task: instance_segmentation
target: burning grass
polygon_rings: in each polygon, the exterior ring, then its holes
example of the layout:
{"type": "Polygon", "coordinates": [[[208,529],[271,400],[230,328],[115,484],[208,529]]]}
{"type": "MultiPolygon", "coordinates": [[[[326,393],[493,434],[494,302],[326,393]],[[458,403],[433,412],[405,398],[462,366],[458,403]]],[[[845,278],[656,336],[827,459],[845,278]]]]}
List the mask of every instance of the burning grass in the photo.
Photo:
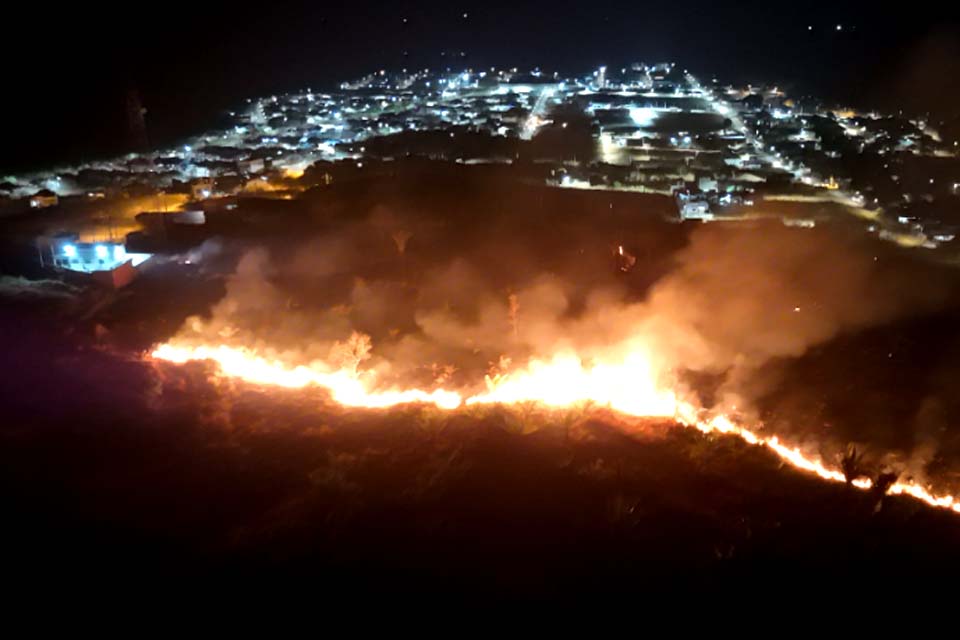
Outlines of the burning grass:
{"type": "MultiPolygon", "coordinates": [[[[945,327],[955,326],[954,275],[916,263],[896,250],[826,229],[798,230],[774,226],[685,228],[641,219],[606,202],[585,212],[548,194],[514,206],[509,193],[493,190],[429,202],[326,203],[309,215],[325,219],[326,231],[313,237],[224,244],[215,269],[198,254],[195,276],[173,281],[163,269],[144,276],[117,305],[94,318],[102,344],[92,351],[58,327],[11,350],[14,361],[37,364],[32,349],[53,342],[65,346],[46,368],[23,366],[5,382],[14,397],[36,399],[36,389],[62,388],[65,400],[36,411],[37,402],[14,404],[19,439],[40,437],[22,427],[34,418],[55,435],[79,429],[80,456],[62,455],[54,485],[75,485],[84,512],[106,513],[119,530],[174,531],[194,553],[246,567],[320,567],[342,577],[368,565],[375,574],[426,570],[431,576],[482,575],[495,582],[512,575],[511,589],[572,587],[579,577],[652,575],[663,581],[730,568],[761,572],[788,556],[796,569],[823,570],[825,562],[852,554],[863,567],[898,549],[892,570],[937,566],[957,540],[956,503],[919,493],[931,485],[951,490],[948,433],[934,429],[956,412],[949,398],[952,363],[930,347],[931,334],[914,320],[942,313],[945,327]],[[913,413],[923,420],[897,422],[900,438],[881,437],[882,416],[913,413]],[[620,271],[614,253],[620,245],[639,258],[632,271],[620,271]],[[837,411],[860,395],[870,399],[856,414],[837,411]],[[131,506],[131,516],[112,510],[113,500],[131,506]],[[899,486],[881,472],[902,471],[899,486]],[[844,459],[850,440],[862,444],[844,459]]],[[[31,465],[8,456],[16,480],[29,478],[31,465]]]]}

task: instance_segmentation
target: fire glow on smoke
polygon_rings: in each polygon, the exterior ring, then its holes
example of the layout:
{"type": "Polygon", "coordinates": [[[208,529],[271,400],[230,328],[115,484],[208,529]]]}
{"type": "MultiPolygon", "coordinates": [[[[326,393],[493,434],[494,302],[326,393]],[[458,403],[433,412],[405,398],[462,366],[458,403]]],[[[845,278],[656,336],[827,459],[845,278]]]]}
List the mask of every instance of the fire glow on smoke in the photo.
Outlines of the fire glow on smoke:
{"type": "MultiPolygon", "coordinates": [[[[722,414],[706,415],[694,405],[682,399],[673,391],[663,388],[649,356],[641,350],[633,350],[615,361],[595,362],[588,366],[574,353],[559,353],[548,359],[533,359],[524,367],[486,380],[486,391],[465,397],[458,392],[441,389],[377,389],[354,371],[330,368],[321,363],[293,366],[263,357],[245,348],[222,345],[181,346],[167,343],[157,347],[151,354],[154,358],[180,364],[192,361],[214,361],[224,375],[257,384],[296,388],[319,386],[329,391],[333,400],[346,407],[380,409],[410,403],[432,404],[443,410],[455,410],[464,405],[499,403],[508,405],[525,402],[536,402],[551,408],[569,407],[588,402],[634,417],[672,417],[680,424],[707,433],[721,433],[738,437],[750,444],[767,448],[785,463],[831,482],[847,482],[844,473],[802,453],[798,448],[782,443],[776,436],[766,436],[753,429],[735,423],[729,416],[722,414]]],[[[887,494],[910,496],[933,507],[944,508],[960,514],[960,501],[950,494],[938,494],[913,481],[897,481],[888,488],[887,494]]],[[[874,484],[869,478],[856,478],[851,485],[862,490],[870,490],[874,484]]]]}

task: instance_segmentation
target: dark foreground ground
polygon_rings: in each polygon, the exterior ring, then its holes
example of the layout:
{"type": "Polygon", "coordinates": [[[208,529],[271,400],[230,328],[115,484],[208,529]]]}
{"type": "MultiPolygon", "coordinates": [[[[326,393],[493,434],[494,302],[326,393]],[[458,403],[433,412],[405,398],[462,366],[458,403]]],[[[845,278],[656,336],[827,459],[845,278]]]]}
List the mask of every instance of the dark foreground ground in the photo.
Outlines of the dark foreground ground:
{"type": "MultiPolygon", "coordinates": [[[[730,437],[708,437],[660,420],[626,420],[603,411],[579,409],[546,414],[533,407],[442,412],[417,406],[388,411],[344,411],[330,404],[323,392],[267,389],[212,378],[206,365],[173,366],[143,358],[145,348],[176,333],[184,319],[225,296],[222,276],[182,265],[161,263],[112,303],[89,315],[90,303],[18,295],[5,301],[0,319],[4,365],[0,375],[3,419],[0,423],[0,550],[5,581],[48,602],[190,593],[206,598],[290,593],[332,604],[480,605],[517,602],[636,606],[649,597],[685,592],[737,600],[803,594],[803,602],[852,598],[876,602],[911,594],[925,597],[960,569],[960,517],[903,498],[880,498],[782,467],[773,456],[730,437]]],[[[873,464],[894,453],[900,461],[914,459],[946,486],[955,484],[958,455],[954,376],[956,305],[948,300],[929,313],[836,337],[798,357],[767,365],[762,377],[770,386],[757,403],[769,427],[797,442],[821,442],[825,457],[850,441],[862,444],[873,464]]],[[[611,242],[629,242],[646,267],[630,275],[640,292],[670,267],[669,254],[685,242],[685,231],[671,224],[654,236],[612,218],[611,242]]],[[[602,242],[598,253],[544,251],[537,259],[559,272],[591,275],[609,265],[602,242]]],[[[412,241],[407,265],[363,259],[369,281],[416,278],[419,236],[412,241]]],[[[561,242],[565,228],[538,229],[511,222],[502,236],[518,247],[561,242]]],[[[440,252],[476,252],[492,272],[517,273],[480,249],[440,243],[440,252]]]]}
{"type": "Polygon", "coordinates": [[[208,382],[202,366],[179,368],[129,361],[53,339],[44,327],[20,327],[18,344],[6,350],[17,380],[5,375],[6,415],[0,434],[0,493],[5,513],[1,539],[6,579],[51,597],[83,598],[92,579],[110,596],[169,589],[178,594],[277,593],[285,589],[334,601],[458,603],[566,600],[600,605],[679,591],[723,594],[738,588],[761,597],[766,590],[846,593],[925,590],[953,577],[960,562],[960,518],[904,499],[878,498],[780,467],[773,457],[730,438],[704,436],[660,421],[626,421],[602,412],[567,411],[547,418],[533,410],[442,413],[427,409],[346,413],[327,404],[321,392],[280,392],[208,382]]]}

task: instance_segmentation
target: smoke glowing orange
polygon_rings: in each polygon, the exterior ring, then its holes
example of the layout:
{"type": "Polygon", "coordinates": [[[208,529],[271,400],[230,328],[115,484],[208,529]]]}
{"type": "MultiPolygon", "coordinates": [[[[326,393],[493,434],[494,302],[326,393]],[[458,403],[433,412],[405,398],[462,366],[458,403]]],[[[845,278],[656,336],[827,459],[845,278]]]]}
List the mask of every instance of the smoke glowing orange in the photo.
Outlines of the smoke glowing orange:
{"type": "MultiPolygon", "coordinates": [[[[332,370],[322,362],[293,366],[263,357],[245,348],[224,345],[179,346],[167,343],[154,348],[151,357],[175,363],[206,360],[215,362],[222,374],[257,384],[296,388],[319,386],[329,391],[333,400],[346,407],[383,408],[412,403],[431,404],[443,410],[454,410],[464,405],[535,402],[554,408],[569,407],[588,402],[610,408],[622,414],[638,417],[674,417],[679,424],[697,429],[705,434],[716,433],[737,436],[749,444],[767,448],[786,464],[832,482],[847,482],[844,473],[783,443],[775,436],[767,436],[735,423],[727,414],[708,415],[661,385],[652,362],[646,353],[635,349],[616,361],[586,364],[574,353],[560,353],[547,360],[532,360],[526,368],[487,379],[487,391],[465,397],[454,391],[439,389],[429,391],[418,389],[375,389],[368,379],[346,370],[332,370]]],[[[960,501],[948,494],[939,495],[914,481],[897,481],[888,488],[887,494],[909,496],[933,507],[944,508],[960,514],[960,501]]],[[[870,490],[874,485],[869,478],[857,478],[850,483],[859,490],[870,490]]]]}

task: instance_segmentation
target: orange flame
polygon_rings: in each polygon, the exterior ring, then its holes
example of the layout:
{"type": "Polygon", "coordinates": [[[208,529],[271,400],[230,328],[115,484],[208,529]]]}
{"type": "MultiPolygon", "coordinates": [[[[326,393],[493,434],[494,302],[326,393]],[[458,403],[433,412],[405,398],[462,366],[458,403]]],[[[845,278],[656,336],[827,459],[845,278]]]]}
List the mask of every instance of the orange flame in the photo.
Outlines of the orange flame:
{"type": "MultiPolygon", "coordinates": [[[[383,408],[412,403],[431,404],[443,410],[454,410],[464,405],[499,403],[537,402],[552,408],[568,407],[587,402],[608,407],[622,414],[639,417],[673,417],[683,426],[695,428],[706,434],[715,433],[737,436],[749,444],[767,448],[786,464],[830,482],[847,482],[842,472],[783,443],[775,436],[766,436],[736,423],[724,414],[705,417],[695,406],[678,398],[674,392],[662,388],[650,359],[644,351],[634,350],[618,361],[594,363],[588,366],[573,352],[560,353],[548,360],[531,360],[526,368],[487,380],[487,391],[465,398],[456,392],[447,390],[396,389],[376,390],[354,373],[343,370],[332,370],[322,362],[293,366],[260,356],[248,349],[228,346],[176,346],[168,343],[157,346],[151,357],[180,364],[190,361],[212,360],[217,364],[222,374],[258,384],[295,388],[318,386],[328,390],[333,400],[347,407],[383,408]]],[[[948,509],[960,515],[960,501],[950,494],[938,495],[914,481],[899,481],[890,486],[886,493],[909,496],[933,507],[948,509]]],[[[874,486],[870,479],[858,478],[851,483],[856,489],[869,490],[874,486]]]]}
{"type": "Polygon", "coordinates": [[[487,379],[488,392],[466,398],[466,404],[497,403],[510,404],[527,401],[536,401],[550,407],[565,407],[587,402],[609,407],[621,413],[637,416],[673,416],[676,412],[677,400],[672,392],[659,390],[649,359],[639,352],[631,352],[621,363],[598,363],[587,368],[575,354],[569,353],[558,354],[548,361],[532,360],[525,370],[510,373],[496,380],[487,379]]]}
{"type": "Polygon", "coordinates": [[[240,378],[248,382],[292,388],[301,388],[310,385],[319,386],[328,390],[335,401],[347,407],[385,408],[401,404],[416,403],[435,404],[438,408],[453,410],[462,404],[462,397],[455,392],[440,390],[429,392],[416,389],[402,390],[369,391],[360,379],[345,370],[329,371],[320,364],[290,367],[279,361],[271,361],[243,348],[236,348],[223,345],[212,347],[179,347],[164,343],[152,352],[153,357],[181,364],[189,361],[202,360],[211,360],[217,363],[223,374],[240,378]]]}

